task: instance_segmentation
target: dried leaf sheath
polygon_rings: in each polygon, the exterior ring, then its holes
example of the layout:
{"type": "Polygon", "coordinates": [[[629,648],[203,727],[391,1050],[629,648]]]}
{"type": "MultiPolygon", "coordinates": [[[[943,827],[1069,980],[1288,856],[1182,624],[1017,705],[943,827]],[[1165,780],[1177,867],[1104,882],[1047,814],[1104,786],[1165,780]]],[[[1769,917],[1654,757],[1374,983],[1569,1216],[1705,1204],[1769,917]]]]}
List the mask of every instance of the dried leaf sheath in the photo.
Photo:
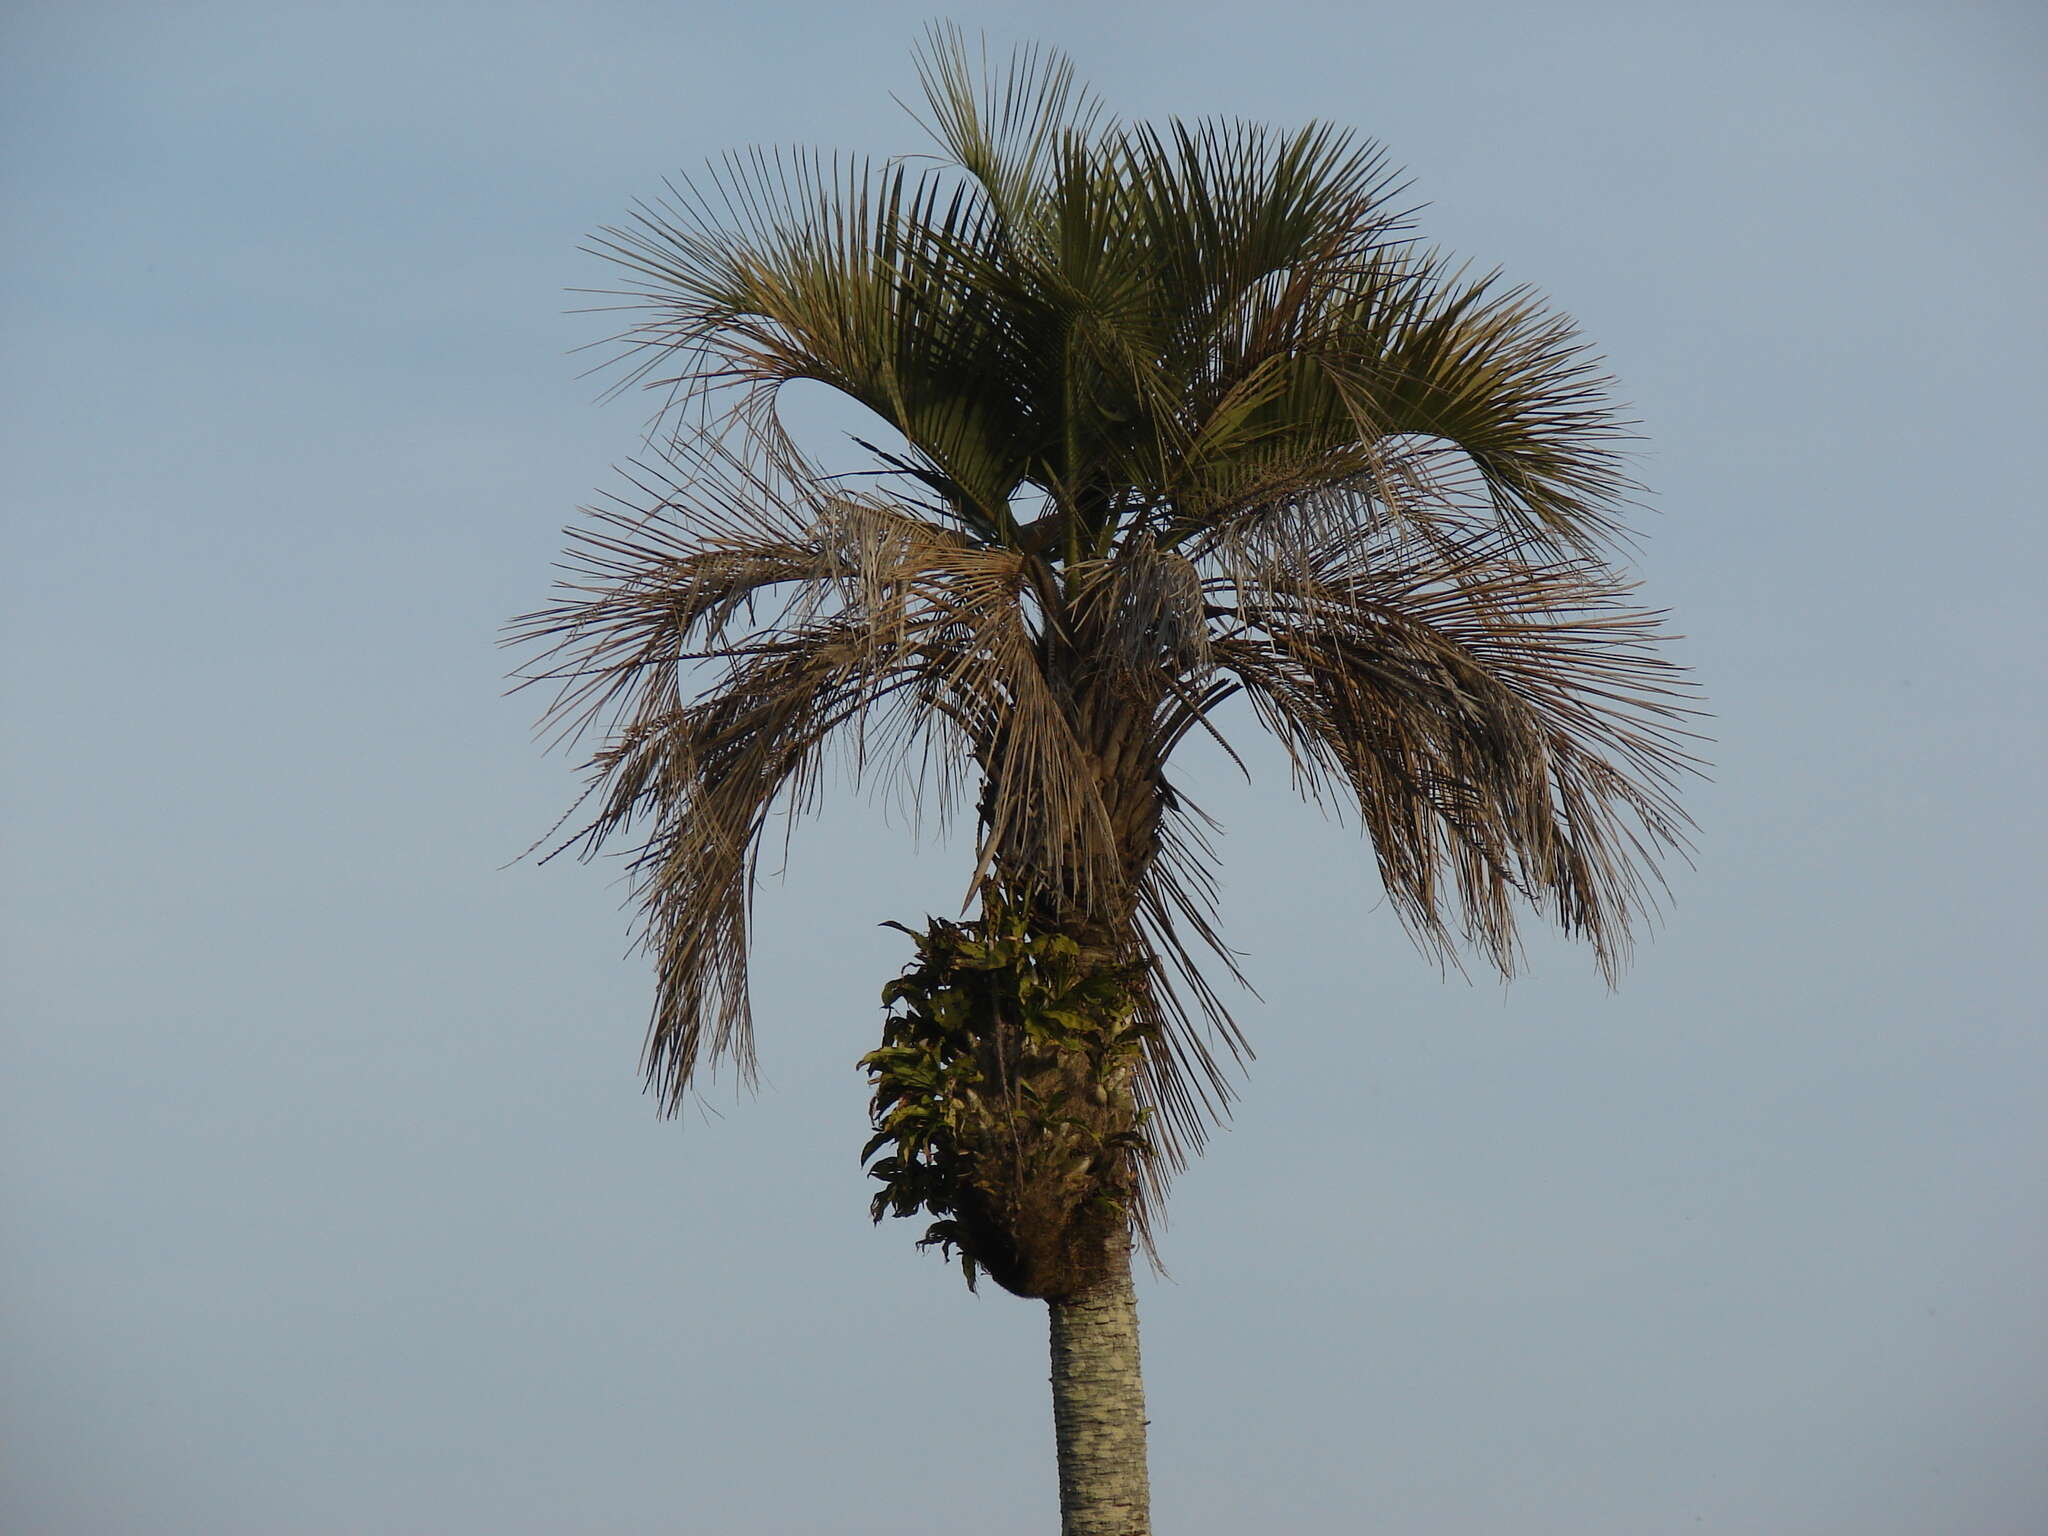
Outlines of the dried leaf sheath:
{"type": "Polygon", "coordinates": [[[552,726],[598,740],[583,847],[628,846],[658,986],[647,1061],[650,1083],[673,1108],[703,1060],[751,1061],[746,966],[749,889],[770,812],[813,805],[831,753],[942,816],[972,804],[980,835],[973,879],[1036,891],[1048,920],[1143,963],[1154,1032],[1140,1075],[1169,1165],[1195,1146],[1228,1092],[1215,1055],[1243,1045],[1189,950],[1221,957],[1207,823],[1172,787],[1171,757],[1192,734],[1223,740],[1249,720],[1278,736],[1304,793],[1357,815],[1394,904],[1425,944],[1513,967],[1517,912],[1534,906],[1618,965],[1656,892],[1656,858],[1682,843],[1685,692],[1606,557],[1628,492],[1606,381],[1563,318],[1412,246],[1396,180],[1378,149],[1323,126],[1287,133],[1241,124],[1108,125],[1056,55],[1028,54],[981,82],[943,31],[925,61],[930,124],[945,163],[923,170],[794,153],[738,155],[597,243],[625,272],[624,377],[669,391],[668,437],[614,505],[577,531],[563,595],[513,632],[545,656],[527,675],[559,686],[552,726]],[[857,494],[821,474],[782,428],[776,391],[798,379],[826,383],[876,416],[875,474],[857,494]]]}

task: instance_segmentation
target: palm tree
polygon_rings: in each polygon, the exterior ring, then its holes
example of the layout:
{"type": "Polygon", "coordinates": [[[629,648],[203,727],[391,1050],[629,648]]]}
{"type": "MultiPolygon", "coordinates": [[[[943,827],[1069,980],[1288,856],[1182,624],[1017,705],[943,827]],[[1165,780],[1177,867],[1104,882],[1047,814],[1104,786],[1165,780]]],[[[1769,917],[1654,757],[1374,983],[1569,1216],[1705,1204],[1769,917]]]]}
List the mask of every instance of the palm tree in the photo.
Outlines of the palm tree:
{"type": "Polygon", "coordinates": [[[994,70],[941,27],[918,55],[936,156],[919,166],[785,152],[736,154],[596,242],[627,274],[622,380],[668,391],[662,431],[618,498],[578,530],[562,597],[514,626],[547,655],[528,675],[560,684],[549,720],[567,736],[595,733],[583,850],[625,841],[657,983],[645,1071],[670,1112],[702,1066],[726,1057],[751,1073],[747,914],[759,845],[771,807],[809,808],[835,747],[858,774],[892,777],[940,815],[973,799],[972,917],[926,923],[873,1054],[875,1212],[934,1217],[925,1236],[1014,1293],[1049,1303],[1064,1532],[1124,1536],[1150,1530],[1131,1256],[1165,1190],[1229,1095],[1222,1061],[1245,1046],[1196,955],[1236,974],[1214,927],[1210,824],[1167,776],[1178,745],[1256,722],[1279,738],[1303,794],[1358,814],[1392,905],[1427,949],[1514,970],[1518,904],[1543,909],[1612,975],[1655,898],[1655,856],[1683,844],[1684,692],[1612,561],[1629,486],[1605,381],[1564,318],[1417,245],[1382,152],[1331,127],[1111,123],[1058,55],[1026,47],[994,70]],[[865,474],[827,476],[784,426],[777,393],[795,380],[825,384],[875,417],[865,474]]]}

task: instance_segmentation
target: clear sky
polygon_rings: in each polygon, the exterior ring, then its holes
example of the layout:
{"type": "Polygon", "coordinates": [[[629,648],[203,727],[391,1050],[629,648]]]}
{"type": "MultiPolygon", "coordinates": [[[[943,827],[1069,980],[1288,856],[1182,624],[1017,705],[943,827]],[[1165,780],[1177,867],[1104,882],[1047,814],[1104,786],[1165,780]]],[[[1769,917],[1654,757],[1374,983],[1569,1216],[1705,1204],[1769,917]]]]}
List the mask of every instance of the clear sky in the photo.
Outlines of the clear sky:
{"type": "MultiPolygon", "coordinates": [[[[604,331],[564,290],[606,281],[578,241],[673,173],[755,141],[920,150],[903,111],[923,5],[15,3],[0,21],[4,481],[5,1165],[0,1525],[16,1536],[1042,1535],[1056,1524],[1041,1307],[969,1294],[906,1224],[868,1225],[860,1074],[904,942],[877,924],[954,907],[964,858],[842,795],[759,896],[758,988],[767,1085],[659,1122],[635,1073],[647,990],[610,868],[502,868],[568,803],[572,764],[531,743],[536,697],[503,698],[499,622],[544,600],[562,526],[635,448],[647,402],[601,404],[570,349],[604,331]]],[[[1264,998],[1242,1011],[1259,1050],[1231,1128],[1175,1190],[1162,1278],[1141,1286],[1161,1536],[1360,1531],[1397,1536],[2037,1536],[2048,1514],[2048,1051],[2037,966],[2042,885],[2043,12],[2008,4],[1087,4],[956,8],[968,28],[1063,46],[1122,114],[1334,119],[1380,139],[1414,174],[1429,236],[1546,291],[1606,353],[1643,427],[1645,598],[1670,609],[1714,711],[1716,777],[1690,796],[1702,833],[1664,929],[1612,995],[1582,955],[1542,940],[1515,986],[1440,978],[1383,908],[1355,833],[1296,804],[1270,752],[1248,789],[1211,761],[1188,775],[1225,824],[1226,919],[1264,998]]]]}

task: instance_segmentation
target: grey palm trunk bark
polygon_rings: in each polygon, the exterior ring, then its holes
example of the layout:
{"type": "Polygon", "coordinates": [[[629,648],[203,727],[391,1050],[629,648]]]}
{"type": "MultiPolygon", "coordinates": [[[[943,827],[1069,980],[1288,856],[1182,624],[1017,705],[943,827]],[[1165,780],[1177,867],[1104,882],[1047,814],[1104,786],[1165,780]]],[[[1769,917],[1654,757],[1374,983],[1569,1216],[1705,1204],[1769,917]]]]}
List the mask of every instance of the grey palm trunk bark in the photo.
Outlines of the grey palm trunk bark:
{"type": "Polygon", "coordinates": [[[1107,1281],[1078,1299],[1049,1302],[1052,1386],[1063,1536],[1150,1536],[1146,1425],[1135,1298],[1127,1249],[1120,1254],[1107,1281]]]}

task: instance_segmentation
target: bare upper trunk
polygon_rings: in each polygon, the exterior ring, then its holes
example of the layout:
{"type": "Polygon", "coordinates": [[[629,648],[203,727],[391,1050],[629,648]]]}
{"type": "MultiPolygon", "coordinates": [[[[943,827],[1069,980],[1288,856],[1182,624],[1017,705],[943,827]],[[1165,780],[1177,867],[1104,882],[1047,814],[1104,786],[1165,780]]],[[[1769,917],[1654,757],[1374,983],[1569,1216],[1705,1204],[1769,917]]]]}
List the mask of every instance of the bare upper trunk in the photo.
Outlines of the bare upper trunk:
{"type": "Polygon", "coordinates": [[[1150,1536],[1146,1430],[1137,1318],[1128,1244],[1120,1242],[1109,1280],[1072,1300],[1050,1302],[1051,1371],[1063,1536],[1150,1536]]]}

